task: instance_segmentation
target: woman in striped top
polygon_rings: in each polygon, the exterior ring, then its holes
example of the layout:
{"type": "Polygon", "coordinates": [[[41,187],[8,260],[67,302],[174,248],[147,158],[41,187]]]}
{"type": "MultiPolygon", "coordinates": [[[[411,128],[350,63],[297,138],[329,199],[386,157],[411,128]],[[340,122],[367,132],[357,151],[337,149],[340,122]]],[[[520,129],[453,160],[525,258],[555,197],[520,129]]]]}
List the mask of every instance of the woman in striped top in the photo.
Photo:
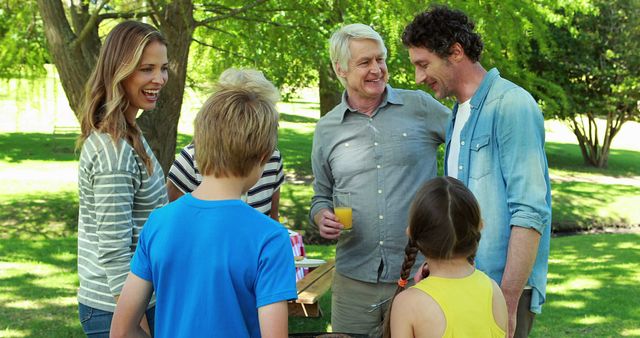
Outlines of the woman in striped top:
{"type": "MultiPolygon", "coordinates": [[[[150,25],[131,21],[126,21],[115,26],[104,42],[95,68],[88,81],[85,93],[85,102],[81,114],[81,134],[77,144],[82,146],[79,164],[78,270],[80,284],[78,292],[79,315],[85,334],[90,337],[108,337],[112,316],[123,285],[130,269],[129,264],[137,243],[139,234],[151,211],[168,202],[162,169],[135,122],[139,109],[150,110],[155,108],[159,92],[168,80],[166,42],[160,33],[150,25]]],[[[153,326],[153,308],[149,308],[141,322],[141,328],[150,333],[153,326]]]]}
{"type": "MultiPolygon", "coordinates": [[[[258,182],[243,197],[246,203],[262,213],[280,223],[278,210],[280,193],[280,187],[284,181],[283,166],[283,162],[281,154],[279,150],[275,149],[269,160],[265,165],[263,172],[258,182]]],[[[195,151],[194,144],[190,143],[177,155],[169,171],[167,179],[167,189],[170,201],[176,200],[184,194],[190,193],[200,185],[202,178],[195,160],[195,151]]]]}

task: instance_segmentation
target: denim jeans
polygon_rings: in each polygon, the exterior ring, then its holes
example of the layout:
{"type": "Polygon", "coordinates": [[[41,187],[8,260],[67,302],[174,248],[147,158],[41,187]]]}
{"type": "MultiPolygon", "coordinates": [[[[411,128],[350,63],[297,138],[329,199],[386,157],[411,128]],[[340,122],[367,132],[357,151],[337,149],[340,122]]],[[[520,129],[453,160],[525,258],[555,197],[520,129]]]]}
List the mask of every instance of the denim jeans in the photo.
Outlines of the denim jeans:
{"type": "MultiPolygon", "coordinates": [[[[79,317],[84,333],[91,338],[108,338],[113,315],[112,312],[105,311],[90,307],[86,305],[79,303],[79,317]]],[[[154,327],[155,306],[146,311],[147,320],[153,337],[154,327]]]]}

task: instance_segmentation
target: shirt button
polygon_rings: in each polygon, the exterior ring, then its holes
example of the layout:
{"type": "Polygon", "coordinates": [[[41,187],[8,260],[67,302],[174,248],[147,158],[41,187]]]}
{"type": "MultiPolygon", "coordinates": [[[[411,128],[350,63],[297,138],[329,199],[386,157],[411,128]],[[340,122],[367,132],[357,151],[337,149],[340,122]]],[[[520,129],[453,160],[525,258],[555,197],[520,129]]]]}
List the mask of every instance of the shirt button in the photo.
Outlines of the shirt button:
{"type": "Polygon", "coordinates": [[[385,218],[384,217],[383,215],[379,215],[379,219],[381,220],[385,218]]]}
{"type": "Polygon", "coordinates": [[[460,144],[463,146],[465,145],[465,142],[463,141],[462,140],[460,144]]]}
{"type": "Polygon", "coordinates": [[[375,166],[379,169],[381,168],[381,165],[379,165],[375,166]]]}
{"type": "Polygon", "coordinates": [[[382,194],[382,190],[380,188],[378,191],[379,194],[382,194]]]}
{"type": "Polygon", "coordinates": [[[374,146],[378,146],[378,142],[374,142],[374,146]]]}
{"type": "Polygon", "coordinates": [[[379,245],[382,246],[384,242],[383,241],[379,241],[379,245]]]}
{"type": "Polygon", "coordinates": [[[349,145],[349,143],[345,143],[345,146],[348,147],[349,145]]]}
{"type": "Polygon", "coordinates": [[[402,133],[402,136],[406,137],[408,135],[406,133],[402,133]]]}
{"type": "Polygon", "coordinates": [[[461,166],[463,165],[459,166],[458,170],[459,168],[459,170],[463,170],[463,166],[461,166]]]}

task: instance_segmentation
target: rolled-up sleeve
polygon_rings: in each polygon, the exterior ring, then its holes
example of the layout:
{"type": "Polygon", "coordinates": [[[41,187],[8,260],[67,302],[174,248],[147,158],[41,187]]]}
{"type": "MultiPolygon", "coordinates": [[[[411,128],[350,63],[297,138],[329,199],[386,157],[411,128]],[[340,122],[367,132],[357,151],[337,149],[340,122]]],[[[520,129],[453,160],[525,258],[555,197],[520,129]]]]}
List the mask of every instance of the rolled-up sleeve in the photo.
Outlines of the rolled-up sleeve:
{"type": "Polygon", "coordinates": [[[515,88],[505,94],[498,119],[497,134],[498,145],[500,149],[500,163],[506,185],[507,201],[511,216],[510,225],[515,226],[532,228],[542,234],[546,226],[551,212],[548,201],[549,195],[546,176],[547,161],[544,146],[544,118],[535,101],[529,94],[520,88],[515,88]]]}

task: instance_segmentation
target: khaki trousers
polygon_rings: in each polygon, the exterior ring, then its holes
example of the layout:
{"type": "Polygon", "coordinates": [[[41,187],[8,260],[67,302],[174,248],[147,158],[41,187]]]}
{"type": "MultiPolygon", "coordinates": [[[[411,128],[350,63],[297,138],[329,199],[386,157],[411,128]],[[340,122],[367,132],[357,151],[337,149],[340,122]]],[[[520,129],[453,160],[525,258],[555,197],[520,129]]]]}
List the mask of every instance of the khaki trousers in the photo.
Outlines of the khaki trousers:
{"type": "Polygon", "coordinates": [[[519,300],[517,312],[516,327],[514,338],[524,338],[528,337],[531,331],[535,317],[535,313],[531,312],[530,308],[532,293],[532,289],[525,289],[522,294],[519,300]]]}
{"type": "Polygon", "coordinates": [[[386,311],[389,302],[371,312],[371,305],[378,303],[392,296],[395,292],[397,284],[393,283],[370,283],[358,281],[344,276],[336,272],[334,276],[332,287],[332,305],[331,322],[333,332],[345,333],[359,335],[376,337],[381,335],[381,331],[382,325],[386,311]]]}

